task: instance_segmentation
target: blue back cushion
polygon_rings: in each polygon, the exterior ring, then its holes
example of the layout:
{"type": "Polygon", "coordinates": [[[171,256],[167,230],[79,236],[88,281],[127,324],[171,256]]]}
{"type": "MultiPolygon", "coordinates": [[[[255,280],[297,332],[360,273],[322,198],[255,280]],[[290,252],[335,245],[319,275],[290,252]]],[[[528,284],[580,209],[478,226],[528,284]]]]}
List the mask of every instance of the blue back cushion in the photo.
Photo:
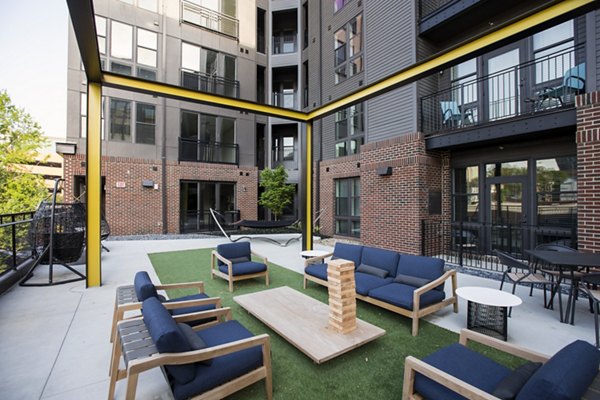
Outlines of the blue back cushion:
{"type": "MultiPolygon", "coordinates": [[[[148,330],[157,349],[161,353],[174,353],[190,351],[193,350],[184,334],[183,334],[175,321],[166,309],[157,298],[151,297],[144,301],[142,305],[142,311],[144,322],[148,330]]],[[[186,364],[188,365],[166,366],[167,370],[178,383],[186,383],[192,380],[195,376],[195,364],[186,364]]]]}
{"type": "MultiPolygon", "coordinates": [[[[249,242],[240,242],[236,243],[231,243],[221,244],[217,246],[217,252],[222,256],[228,259],[228,260],[241,258],[246,256],[249,260],[251,256],[251,248],[249,242]]],[[[218,265],[223,265],[224,263],[218,260],[218,265]]]]}
{"type": "Polygon", "coordinates": [[[134,280],[134,286],[138,301],[142,302],[147,299],[153,297],[158,297],[158,295],[155,287],[146,271],[140,271],[136,273],[134,280]]]}
{"type": "Polygon", "coordinates": [[[351,261],[355,263],[355,268],[360,265],[362,250],[363,252],[363,246],[351,244],[336,242],[333,253],[333,258],[343,259],[351,261]]]}
{"type": "Polygon", "coordinates": [[[396,275],[396,271],[397,267],[399,254],[396,252],[389,250],[370,247],[364,246],[362,253],[361,263],[382,269],[387,270],[390,276],[394,277],[396,275]]]}
{"type": "MultiPolygon", "coordinates": [[[[397,274],[414,276],[415,277],[425,279],[431,281],[436,279],[443,275],[444,271],[444,260],[437,258],[423,256],[419,256],[406,254],[401,254],[398,264],[397,274]]],[[[443,290],[444,285],[443,284],[435,288],[438,290],[443,290]]]]}
{"type": "Polygon", "coordinates": [[[590,344],[581,340],[577,340],[560,350],[541,367],[534,374],[527,382],[516,397],[517,400],[537,399],[552,400],[580,399],[586,391],[598,373],[600,361],[600,351],[590,344]]]}

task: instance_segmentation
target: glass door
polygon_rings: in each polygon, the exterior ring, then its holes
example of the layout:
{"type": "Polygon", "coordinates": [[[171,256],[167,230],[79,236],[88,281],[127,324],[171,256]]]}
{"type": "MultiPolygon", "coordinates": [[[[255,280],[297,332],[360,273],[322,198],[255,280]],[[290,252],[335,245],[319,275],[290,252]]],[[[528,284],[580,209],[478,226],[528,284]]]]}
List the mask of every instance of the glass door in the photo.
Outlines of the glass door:
{"type": "Polygon", "coordinates": [[[485,60],[488,78],[489,77],[487,86],[488,96],[487,109],[488,107],[488,119],[491,121],[514,116],[519,114],[520,108],[520,75],[518,67],[520,60],[520,53],[519,48],[514,48],[499,54],[488,58],[485,60]]]}
{"type": "Polygon", "coordinates": [[[487,221],[489,222],[488,227],[488,249],[520,254],[527,248],[527,240],[526,229],[528,222],[527,209],[526,202],[528,197],[526,193],[527,189],[525,177],[493,177],[486,180],[486,193],[488,200],[487,221]]]}

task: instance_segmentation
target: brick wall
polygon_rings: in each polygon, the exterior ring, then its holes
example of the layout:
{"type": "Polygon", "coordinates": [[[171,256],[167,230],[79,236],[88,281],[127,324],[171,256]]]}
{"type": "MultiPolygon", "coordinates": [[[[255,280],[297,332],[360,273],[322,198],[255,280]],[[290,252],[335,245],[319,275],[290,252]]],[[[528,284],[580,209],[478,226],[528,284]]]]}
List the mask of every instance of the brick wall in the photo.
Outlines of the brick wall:
{"type": "Polygon", "coordinates": [[[596,252],[600,251],[600,126],[600,92],[582,94],[576,98],[577,116],[577,160],[578,170],[577,174],[578,194],[578,249],[596,252]]]}
{"type": "MultiPolygon", "coordinates": [[[[162,201],[162,175],[160,162],[134,158],[112,157],[102,157],[102,175],[105,179],[105,191],[106,217],[113,235],[159,234],[163,232],[162,201]],[[150,180],[159,185],[158,189],[142,187],[142,180],[150,180]]],[[[180,233],[180,180],[188,180],[230,182],[236,183],[237,204],[243,219],[257,219],[258,173],[257,168],[239,168],[233,165],[167,162],[167,197],[167,213],[168,233],[180,233]]],[[[85,176],[85,155],[75,156],[65,156],[65,201],[74,201],[74,175],[85,176]]]]}
{"type": "MultiPolygon", "coordinates": [[[[442,185],[447,183],[449,172],[442,173],[442,158],[439,154],[426,152],[423,134],[413,133],[383,141],[366,144],[361,147],[361,154],[322,162],[320,167],[321,179],[320,185],[321,197],[321,206],[324,210],[321,227],[324,234],[333,236],[335,207],[334,188],[334,179],[350,177],[361,177],[361,243],[419,255],[421,248],[421,219],[441,218],[441,216],[429,216],[429,191],[442,191],[442,185]],[[376,170],[380,167],[392,167],[392,175],[379,176],[376,170]]],[[[442,197],[442,212],[448,212],[449,193],[447,189],[442,197]]]]}

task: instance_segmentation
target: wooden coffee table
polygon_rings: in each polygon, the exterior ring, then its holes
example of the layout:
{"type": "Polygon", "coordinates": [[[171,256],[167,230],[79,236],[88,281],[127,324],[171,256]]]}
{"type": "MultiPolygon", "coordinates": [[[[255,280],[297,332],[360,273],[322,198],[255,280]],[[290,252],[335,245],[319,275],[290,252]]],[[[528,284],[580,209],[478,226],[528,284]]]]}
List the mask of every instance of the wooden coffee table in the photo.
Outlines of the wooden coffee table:
{"type": "Polygon", "coordinates": [[[302,293],[285,286],[244,295],[234,296],[234,301],[309,357],[317,364],[322,363],[347,352],[384,335],[386,331],[357,318],[357,328],[352,332],[345,334],[338,333],[328,324],[329,312],[329,306],[302,293]]]}

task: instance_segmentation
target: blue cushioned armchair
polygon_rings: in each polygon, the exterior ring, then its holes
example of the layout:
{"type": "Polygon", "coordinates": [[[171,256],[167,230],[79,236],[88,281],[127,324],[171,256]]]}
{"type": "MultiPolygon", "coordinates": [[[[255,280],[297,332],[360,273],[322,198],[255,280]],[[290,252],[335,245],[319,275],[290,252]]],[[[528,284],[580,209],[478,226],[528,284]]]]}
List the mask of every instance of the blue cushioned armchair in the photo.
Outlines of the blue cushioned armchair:
{"type": "Polygon", "coordinates": [[[223,308],[173,317],[157,298],[149,298],[143,302],[142,317],[120,322],[115,342],[119,351],[111,363],[111,378],[109,386],[109,398],[114,398],[117,381],[127,378],[126,399],[131,400],[135,398],[139,373],[158,367],[162,368],[176,400],[193,398],[212,399],[222,399],[241,389],[264,379],[267,399],[272,399],[272,377],[269,335],[265,334],[255,336],[237,321],[233,320],[230,308],[223,308]],[[195,319],[203,320],[217,318],[216,322],[192,327],[188,324],[195,319]],[[125,367],[120,370],[119,365],[122,356],[125,367]]]}
{"type": "Polygon", "coordinates": [[[233,292],[233,282],[246,279],[250,279],[264,276],[266,281],[266,285],[269,286],[268,263],[268,259],[252,251],[249,242],[239,242],[237,243],[228,243],[218,245],[216,250],[213,250],[211,254],[211,277],[213,280],[215,275],[229,281],[229,291],[233,292]],[[252,261],[252,256],[261,259],[262,262],[258,262],[252,261]]]}
{"type": "Polygon", "coordinates": [[[155,285],[150,278],[146,271],[138,271],[135,276],[133,285],[117,286],[110,341],[112,342],[115,336],[117,323],[125,318],[126,313],[131,313],[140,310],[143,301],[150,297],[155,297],[165,304],[166,308],[174,315],[203,311],[221,307],[221,299],[217,297],[210,297],[204,291],[204,283],[200,281],[196,282],[190,282],[155,285]],[[193,289],[196,293],[190,295],[172,299],[167,299],[158,293],[158,291],[169,290],[175,289],[193,289]]]}
{"type": "Polygon", "coordinates": [[[405,360],[403,391],[402,400],[415,399],[443,399],[447,400],[478,399],[489,400],[507,398],[522,400],[542,399],[547,400],[588,399],[597,398],[599,378],[600,351],[589,343],[579,340],[567,345],[551,357],[528,350],[476,332],[462,329],[459,342],[440,349],[421,360],[409,355],[405,360]],[[522,358],[529,361],[514,370],[510,369],[467,347],[468,341],[478,342],[522,358]]]}

